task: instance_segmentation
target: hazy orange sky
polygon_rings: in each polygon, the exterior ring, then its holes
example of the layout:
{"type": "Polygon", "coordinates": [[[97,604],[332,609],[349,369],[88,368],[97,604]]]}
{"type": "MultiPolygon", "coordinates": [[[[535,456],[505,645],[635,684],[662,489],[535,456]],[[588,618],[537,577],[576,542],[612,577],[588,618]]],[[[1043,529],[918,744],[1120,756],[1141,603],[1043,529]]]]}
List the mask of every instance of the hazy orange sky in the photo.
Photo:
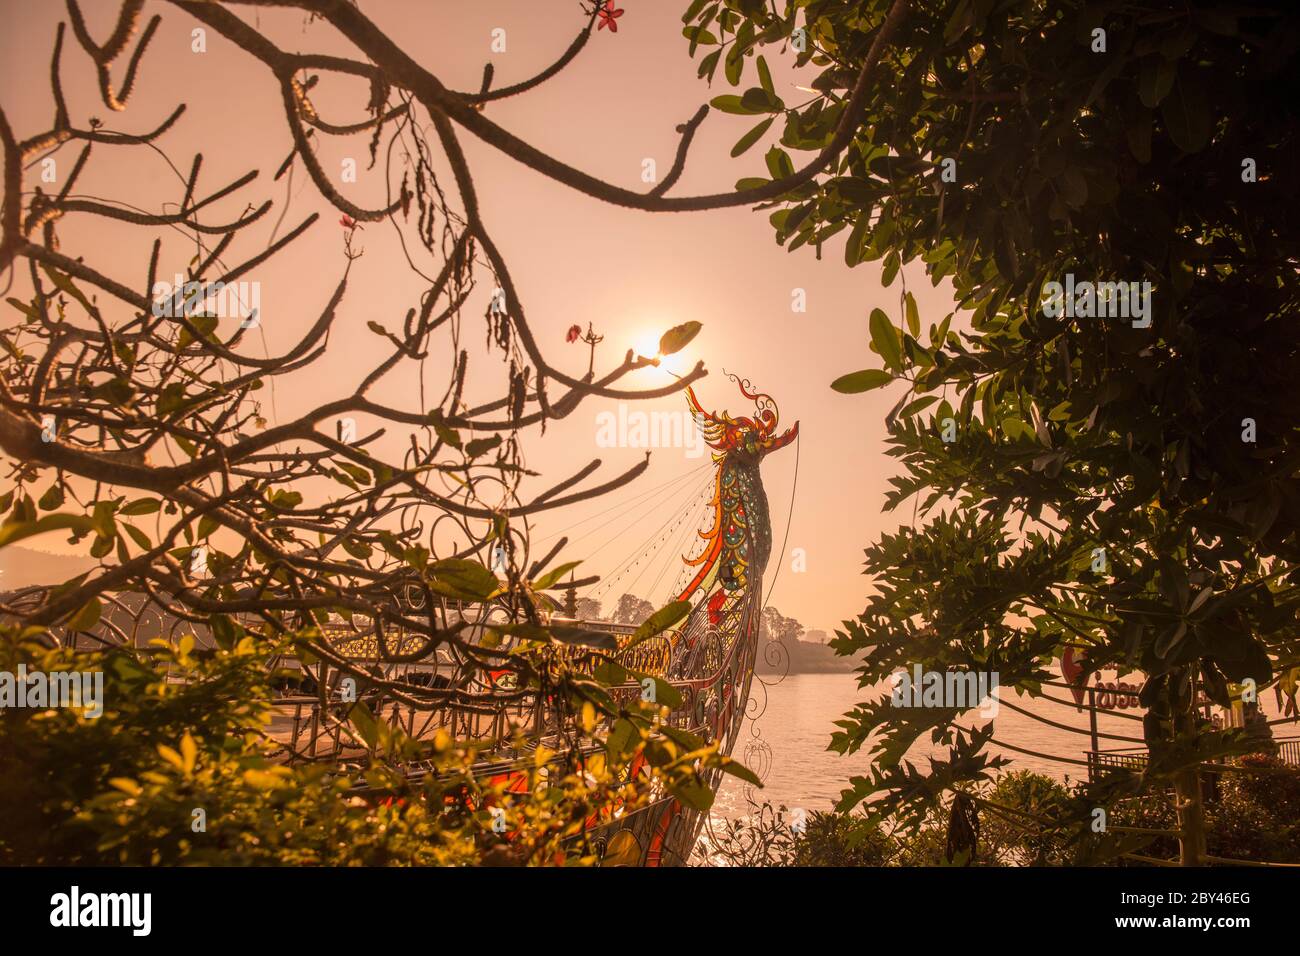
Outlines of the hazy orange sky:
{"type": "MultiPolygon", "coordinates": [[[[894,461],[883,455],[884,418],[898,390],[844,397],[829,390],[832,378],[879,361],[867,348],[867,315],[874,306],[898,316],[900,285],[882,289],[878,263],[845,268],[840,236],[817,262],[811,248],[789,253],[776,245],[766,215],[742,208],[716,212],[647,214],[615,208],[548,181],[461,130],[488,225],[510,266],[535,334],[551,363],[577,376],[586,371],[586,346],[565,344],[565,329],[591,322],[604,337],[596,369],[617,365],[625,348],[655,342],[664,328],[695,319],[704,329],[682,356],[687,367],[701,358],[712,373],[696,387],[705,406],[751,411],[721,370],[739,373],[778,400],[784,425],[800,420],[799,476],[787,551],[770,603],[809,626],[831,629],[860,610],[869,584],[861,575],[862,548],[897,519],[880,511],[894,461]],[[807,312],[793,313],[790,302],[794,288],[806,290],[807,312]],[[805,549],[807,571],[791,572],[792,548],[805,549]]],[[[143,16],[163,15],[126,113],[113,113],[100,102],[90,61],[68,34],[63,52],[64,87],[75,126],[95,115],[110,129],[137,133],[153,128],[182,100],[189,110],[159,145],[184,173],[195,151],[204,153],[200,196],[255,168],[260,178],[204,212],[204,222],[225,222],[270,197],[276,206],[222,258],[237,263],[266,245],[286,199],[286,183],[270,180],[291,146],[277,87],[267,68],[209,29],[205,54],[191,51],[192,18],[176,7],[150,0],[143,16]]],[[[535,92],[487,106],[491,119],[558,158],[621,186],[643,190],[643,159],[654,158],[661,176],[671,166],[680,124],[711,97],[730,90],[720,76],[712,90],[697,75],[680,30],[683,2],[621,0],[620,32],[598,31],[573,64],[535,92]]],[[[556,59],[585,19],[576,0],[361,0],[358,6],[451,89],[476,89],[490,59],[497,88],[530,76],[556,59]],[[506,30],[506,52],[490,50],[494,28],[506,30]]],[[[366,255],[355,264],[328,353],[310,372],[281,378],[266,416],[274,421],[351,392],[386,349],[365,326],[371,319],[397,327],[425,283],[410,274],[388,224],[370,224],[359,236],[366,255]]],[[[249,277],[260,282],[265,348],[276,355],[293,346],[318,315],[344,266],[339,218],[298,167],[281,234],[315,210],[324,215],[306,235],[249,277]]],[[[680,449],[660,449],[639,483],[582,508],[543,516],[534,529],[539,539],[596,514],[571,532],[570,560],[590,556],[582,571],[608,573],[642,541],[685,542],[689,528],[661,505],[623,515],[616,507],[702,466],[680,449]]],[[[19,139],[48,128],[54,112],[46,75],[56,24],[67,15],[63,4],[3,0],[3,105],[19,139]]],[[[593,398],[527,442],[528,465],[544,473],[539,490],[599,456],[606,480],[642,458],[640,449],[597,447],[597,415],[616,403],[593,398]]],[[[180,199],[184,189],[161,155],[146,148],[97,147],[76,194],[115,198],[155,212],[180,199]]],[[[755,120],[712,112],[701,128],[674,196],[722,191],[744,176],[765,175],[762,154],[773,135],[735,161],[728,150],[755,120]]],[[[142,291],[154,231],[69,215],[59,227],[63,251],[142,291]]],[[[230,7],[288,49],[351,55],[351,47],[326,25],[309,22],[302,12],[230,7]]],[[[369,172],[366,134],[322,142],[319,155],[328,171],[349,155],[360,160],[359,182],[339,188],[365,207],[382,205],[381,166],[369,172]]],[[[775,574],[790,507],[796,452],[793,446],[767,459],[763,472],[773,511],[774,554],[766,581],[775,574]]],[[[323,116],[336,124],[364,119],[367,86],[330,78],[312,95],[323,116]]],[[[626,589],[659,603],[668,598],[676,570],[665,561],[621,575],[601,596],[607,607],[626,589]]],[[[927,326],[950,310],[951,294],[914,269],[906,275],[927,326]]],[[[377,389],[374,397],[411,407],[419,393],[416,369],[404,366],[377,389]]],[[[195,248],[174,231],[165,239],[160,278],[183,270],[195,248]]],[[[786,69],[794,54],[763,48],[787,103],[804,99],[786,69]]],[[[91,34],[102,41],[112,29],[119,3],[85,3],[91,34]]],[[[466,346],[482,350],[481,303],[465,311],[466,346]]],[[[662,385],[668,374],[654,368],[623,379],[625,387],[662,385]]],[[[446,371],[437,352],[426,370],[426,386],[440,396],[446,371]]],[[[73,143],[55,154],[63,177],[81,148],[73,143]]],[[[636,407],[678,410],[685,400],[676,397],[636,407]]],[[[60,535],[32,540],[37,548],[59,548],[60,535]]],[[[699,481],[682,479],[679,507],[699,481]]],[[[245,338],[245,351],[262,355],[261,340],[245,338]]],[[[8,295],[30,291],[20,273],[8,295]]],[[[27,172],[25,189],[40,181],[35,167],[27,172]]]]}

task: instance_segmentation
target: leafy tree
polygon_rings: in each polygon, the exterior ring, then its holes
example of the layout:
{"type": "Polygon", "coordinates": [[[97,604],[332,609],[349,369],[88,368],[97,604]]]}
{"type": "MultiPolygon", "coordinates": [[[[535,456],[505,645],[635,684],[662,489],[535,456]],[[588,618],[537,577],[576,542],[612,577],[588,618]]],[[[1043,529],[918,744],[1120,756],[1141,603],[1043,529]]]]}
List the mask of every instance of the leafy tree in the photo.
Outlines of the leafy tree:
{"type": "Polygon", "coordinates": [[[804,634],[804,626],[795,619],[786,617],[780,613],[778,609],[769,606],[764,608],[760,624],[760,640],[777,641],[790,646],[804,634]]]}
{"type": "MultiPolygon", "coordinates": [[[[610,772],[644,753],[652,770],[634,786],[660,786],[698,807],[712,798],[700,775],[725,760],[690,733],[658,730],[662,708],[616,702],[593,673],[621,682],[639,677],[610,663],[618,648],[612,635],[550,626],[558,588],[593,583],[571,575],[577,562],[533,550],[526,529],[531,516],[615,491],[640,475],[645,463],[593,484],[596,460],[539,491],[520,456],[521,437],[573,412],[589,396],[631,400],[673,394],[706,374],[701,362],[672,385],[643,391],[624,387],[624,377],[659,360],[632,354],[598,371],[592,330],[586,374],[569,375],[531,329],[526,302],[488,220],[457,129],[481,132],[546,175],[563,166],[501,131],[484,115],[491,103],[530,92],[569,65],[593,35],[600,3],[588,2],[574,42],[540,75],[495,89],[490,65],[477,91],[451,91],[354,5],[321,0],[282,3],[304,11],[304,31],[287,46],[222,3],[173,5],[277,86],[289,150],[273,178],[301,176],[335,215],[297,215],[258,192],[256,168],[229,182],[205,185],[201,152],[182,165],[168,155],[185,103],[151,127],[125,120],[126,133],[74,113],[62,85],[66,57],[82,54],[93,63],[103,105],[124,116],[162,15],[141,26],[142,1],[124,0],[102,43],[74,0],[55,35],[48,79],[53,115],[48,127],[18,132],[0,110],[5,195],[0,210],[0,263],[14,320],[0,331],[0,448],[6,456],[0,546],[56,532],[97,562],[89,572],[3,596],[0,648],[9,659],[56,651],[72,670],[154,665],[161,653],[223,655],[251,640],[259,656],[275,648],[299,661],[318,697],[317,715],[369,767],[437,758],[434,738],[396,746],[391,717],[336,701],[343,679],[408,712],[448,715],[514,707],[529,717],[562,775],[589,772],[603,748],[610,772]],[[300,336],[284,354],[257,355],[259,314],[241,308],[240,287],[291,244],[323,232],[339,251],[316,267],[320,284],[283,298],[303,312],[286,316],[300,336]],[[402,245],[386,283],[410,299],[397,315],[365,318],[384,355],[347,383],[319,374],[319,361],[340,321],[373,301],[352,270],[382,229],[402,245]],[[148,154],[177,174],[150,209],[81,194],[89,169],[106,182],[139,174],[131,156],[148,154]],[[103,241],[80,249],[67,222],[80,219],[153,240],[133,279],[108,274],[103,241]],[[363,186],[383,201],[367,208],[321,158],[328,138],[371,160],[363,186]],[[34,171],[67,145],[80,147],[53,190],[34,171]],[[267,415],[276,382],[311,398],[292,415],[267,415]],[[347,118],[332,113],[336,83],[366,108],[347,118]],[[406,681],[402,668],[436,661],[441,680],[406,681]],[[380,396],[392,381],[421,383],[391,403],[380,396]],[[270,245],[252,234],[279,218],[270,245]],[[159,277],[178,273],[179,287],[159,291],[159,277]],[[463,345],[484,338],[482,355],[463,345]]],[[[284,749],[226,748],[225,720],[249,720],[271,689],[248,674],[225,684],[186,669],[201,695],[223,687],[232,697],[203,722],[188,704],[176,715],[119,701],[99,725],[0,715],[3,737],[35,752],[42,742],[87,765],[56,804],[28,780],[32,813],[53,827],[103,824],[106,842],[134,862],[196,789],[232,788],[224,820],[287,812],[319,819],[294,833],[332,839],[354,825],[374,835],[374,819],[326,806],[352,768],[327,763],[328,780],[293,768],[271,786],[238,784],[251,761],[298,759],[284,749]],[[89,753],[108,735],[125,748],[110,779],[89,753]]],[[[663,194],[681,174],[680,163],[660,185],[628,202],[650,210],[674,207],[663,194]]],[[[680,351],[700,327],[692,322],[665,333],[661,353],[680,351]]],[[[462,830],[451,820],[446,860],[460,859],[462,830]]],[[[143,677],[121,689],[152,694],[167,685],[143,677]]],[[[683,204],[682,209],[743,204],[743,196],[683,204]]],[[[413,844],[374,852],[427,861],[413,844]]],[[[195,69],[176,78],[176,90],[211,80],[195,69]]],[[[173,840],[157,853],[177,861],[191,852],[173,840]]],[[[272,841],[286,863],[310,851],[272,841]]],[[[31,853],[52,861],[76,854],[37,846],[31,853]]],[[[251,656],[242,666],[270,668],[273,657],[251,656]]],[[[465,760],[483,740],[455,742],[465,760]]],[[[431,813],[418,826],[441,827],[445,818],[431,813]]],[[[583,797],[571,819],[588,820],[583,797]]]]}
{"type": "Polygon", "coordinates": [[[619,599],[613,618],[616,623],[632,625],[639,625],[655,612],[655,608],[649,601],[630,594],[622,594],[619,599]]]}
{"type": "MultiPolygon", "coordinates": [[[[1179,796],[1183,862],[1204,857],[1198,764],[1249,748],[1241,731],[1210,731],[1194,715],[1195,686],[1224,706],[1241,687],[1256,693],[1300,660],[1299,436],[1293,413],[1300,399],[1296,179],[1288,173],[1297,144],[1297,17],[1290,3],[1208,8],[1155,0],[1134,4],[871,0],[857,4],[796,0],[777,5],[696,0],[684,16],[701,72],[740,86],[751,63],[758,84],[712,101],[721,110],[760,117],[759,126],[735,145],[739,155],[772,127],[781,137],[765,156],[769,177],[741,180],[745,189],[777,188],[794,168],[791,151],[833,152],[834,164],[779,196],[770,215],[778,242],[818,249],[841,232],[847,265],[879,260],[886,287],[901,283],[897,316],[873,309],[867,324],[875,362],[834,381],[841,393],[899,386],[900,398],[888,417],[888,453],[903,465],[886,506],[907,507],[908,525],[868,547],[865,564],[877,592],[834,643],[842,653],[865,653],[864,687],[903,667],[996,671],[1003,687],[1038,693],[1065,647],[1086,654],[1086,672],[1115,667],[1144,673],[1142,734],[1153,761],[1142,777],[1120,776],[1078,795],[1070,816],[1172,781],[1179,796]],[[1123,282],[1151,292],[1129,315],[1100,314],[1082,294],[1067,308],[1051,284],[1069,277],[1081,283],[1123,282]],[[765,44],[816,72],[808,102],[786,106],[757,47],[765,44]],[[901,268],[919,259],[933,283],[952,282],[956,311],[922,319],[901,268]]],[[[841,721],[832,746],[847,754],[874,740],[878,763],[844,793],[843,808],[871,798],[873,810],[915,822],[949,790],[971,787],[996,765],[983,750],[993,734],[960,731],[957,708],[893,708],[887,699],[863,702],[841,721]],[[926,774],[899,764],[911,744],[931,734],[953,746],[926,774]]]]}
{"type": "Polygon", "coordinates": [[[581,597],[576,600],[577,617],[581,620],[601,620],[601,606],[599,601],[588,597],[581,597]]]}

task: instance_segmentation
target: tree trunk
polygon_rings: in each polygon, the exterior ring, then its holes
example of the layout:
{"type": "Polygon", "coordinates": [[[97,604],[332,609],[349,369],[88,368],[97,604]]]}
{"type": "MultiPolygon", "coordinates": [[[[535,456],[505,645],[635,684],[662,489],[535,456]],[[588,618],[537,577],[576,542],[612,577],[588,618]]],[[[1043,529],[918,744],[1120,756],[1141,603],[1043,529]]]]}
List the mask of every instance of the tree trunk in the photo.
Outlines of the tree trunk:
{"type": "MultiPolygon", "coordinates": [[[[1177,773],[1174,780],[1180,847],[1180,866],[1203,866],[1207,850],[1206,844],[1204,807],[1201,784],[1199,762],[1190,767],[1177,773]]],[[[1196,708],[1197,682],[1194,670],[1187,674],[1188,693],[1186,706],[1176,710],[1175,729],[1184,733],[1194,733],[1197,729],[1198,713],[1196,708]]]]}
{"type": "Polygon", "coordinates": [[[1203,864],[1207,852],[1199,765],[1179,772],[1175,778],[1175,792],[1179,825],[1180,861],[1181,866],[1198,866],[1203,864]]]}

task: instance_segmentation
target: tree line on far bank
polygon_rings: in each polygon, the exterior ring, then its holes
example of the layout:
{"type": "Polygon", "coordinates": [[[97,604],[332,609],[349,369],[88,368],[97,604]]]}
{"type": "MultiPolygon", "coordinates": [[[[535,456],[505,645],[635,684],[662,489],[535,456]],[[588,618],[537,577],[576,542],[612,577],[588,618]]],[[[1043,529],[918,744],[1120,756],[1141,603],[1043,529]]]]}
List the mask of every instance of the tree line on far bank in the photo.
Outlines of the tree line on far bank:
{"type": "MultiPolygon", "coordinates": [[[[765,607],[761,618],[756,671],[761,674],[788,673],[851,673],[854,667],[852,660],[837,656],[828,643],[829,636],[823,629],[809,628],[794,618],[785,616],[775,607],[765,607]],[[778,643],[781,649],[766,653],[770,642],[778,643]]],[[[600,601],[589,597],[578,598],[576,602],[577,618],[590,621],[606,620],[627,625],[639,625],[654,612],[655,606],[649,601],[626,592],[620,596],[606,616],[602,614],[603,609],[600,601]]]]}

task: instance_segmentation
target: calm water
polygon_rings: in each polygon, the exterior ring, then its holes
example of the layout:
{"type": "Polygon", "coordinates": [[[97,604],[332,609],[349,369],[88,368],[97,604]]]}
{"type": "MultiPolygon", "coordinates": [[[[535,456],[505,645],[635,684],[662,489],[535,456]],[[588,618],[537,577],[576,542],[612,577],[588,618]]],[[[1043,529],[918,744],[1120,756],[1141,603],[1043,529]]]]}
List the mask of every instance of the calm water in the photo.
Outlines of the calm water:
{"type": "MultiPolygon", "coordinates": [[[[866,774],[871,763],[865,747],[856,754],[843,757],[826,749],[836,720],[868,694],[858,690],[853,674],[802,674],[788,676],[781,682],[767,687],[767,707],[756,721],[746,721],[733,755],[760,772],[760,760],[746,761],[746,742],[762,740],[772,749],[763,789],[755,792],[755,800],[814,810],[825,809],[838,798],[851,776],[866,774]]],[[[1002,705],[993,719],[996,738],[1019,747],[1081,760],[1089,746],[1087,712],[1076,712],[1074,707],[1009,695],[1003,699],[1046,718],[1085,731],[1079,734],[1048,726],[1002,705]]],[[[1000,753],[1013,760],[1006,770],[1030,769],[1060,780],[1085,778],[1087,768],[1025,756],[991,746],[987,750],[1000,753]]],[[[726,777],[714,811],[728,817],[745,813],[745,785],[734,777],[726,777]]],[[[1141,723],[1100,713],[1097,726],[1100,732],[1141,738],[1141,723]]],[[[907,756],[924,769],[926,755],[944,756],[947,748],[930,746],[927,734],[907,756]]],[[[1300,736],[1300,725],[1289,723],[1272,727],[1276,738],[1300,736]]],[[[1260,696],[1269,719],[1279,716],[1271,689],[1260,696]]],[[[1102,750],[1138,747],[1142,745],[1101,739],[1102,750]]],[[[1051,696],[1070,701],[1069,691],[1058,688],[1046,689],[1051,696]]],[[[756,680],[754,694],[763,697],[756,680]]],[[[966,723],[986,723],[987,717],[966,723]]]]}

